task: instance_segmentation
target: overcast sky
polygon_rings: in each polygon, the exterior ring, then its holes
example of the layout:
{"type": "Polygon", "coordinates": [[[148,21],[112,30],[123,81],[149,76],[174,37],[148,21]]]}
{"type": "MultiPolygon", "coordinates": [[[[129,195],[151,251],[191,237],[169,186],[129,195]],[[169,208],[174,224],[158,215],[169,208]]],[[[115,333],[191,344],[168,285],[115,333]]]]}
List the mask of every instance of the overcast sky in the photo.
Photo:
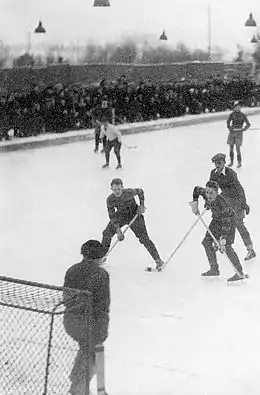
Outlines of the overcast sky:
{"type": "Polygon", "coordinates": [[[250,48],[249,40],[252,30],[244,27],[245,20],[251,10],[260,27],[260,0],[167,0],[110,0],[111,8],[93,7],[93,0],[0,0],[0,39],[7,44],[16,44],[25,43],[28,38],[28,32],[33,32],[40,18],[47,31],[44,40],[48,43],[60,43],[69,44],[78,42],[82,44],[90,40],[97,42],[111,41],[126,35],[151,35],[158,36],[164,27],[168,36],[169,44],[176,44],[179,40],[191,47],[206,48],[208,44],[207,21],[207,5],[211,4],[212,26],[212,44],[226,48],[230,51],[236,52],[236,44],[241,44],[250,48]]]}

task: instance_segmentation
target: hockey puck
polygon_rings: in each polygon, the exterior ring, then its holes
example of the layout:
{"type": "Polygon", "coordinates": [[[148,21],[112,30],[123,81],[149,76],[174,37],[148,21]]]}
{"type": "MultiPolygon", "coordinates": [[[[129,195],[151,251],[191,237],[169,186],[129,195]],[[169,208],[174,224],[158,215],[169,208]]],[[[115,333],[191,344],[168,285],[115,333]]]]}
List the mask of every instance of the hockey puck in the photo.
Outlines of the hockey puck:
{"type": "Polygon", "coordinates": [[[148,267],[147,266],[146,271],[151,272],[152,270],[152,268],[151,267],[148,267]]]}

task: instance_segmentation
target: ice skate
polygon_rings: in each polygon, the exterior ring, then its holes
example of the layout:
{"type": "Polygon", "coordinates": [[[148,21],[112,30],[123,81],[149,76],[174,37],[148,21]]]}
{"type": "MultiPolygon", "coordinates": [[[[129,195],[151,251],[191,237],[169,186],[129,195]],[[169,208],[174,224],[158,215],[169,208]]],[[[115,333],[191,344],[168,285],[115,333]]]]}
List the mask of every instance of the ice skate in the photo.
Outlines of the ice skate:
{"type": "Polygon", "coordinates": [[[244,261],[247,261],[252,259],[256,257],[256,254],[254,250],[252,248],[250,251],[249,249],[247,255],[244,259],[244,261]]]}
{"type": "Polygon", "coordinates": [[[103,154],[104,152],[105,154],[105,149],[104,148],[99,152],[103,154]]]}
{"type": "Polygon", "coordinates": [[[98,151],[98,149],[96,148],[92,151],[95,153],[99,152],[98,151]]]}
{"type": "Polygon", "coordinates": [[[205,277],[209,277],[218,276],[220,275],[219,269],[217,267],[215,268],[211,267],[213,268],[209,268],[211,269],[207,271],[202,273],[201,276],[205,277]]]}
{"type": "Polygon", "coordinates": [[[232,161],[226,166],[231,167],[233,166],[233,162],[232,161]]]}
{"type": "Polygon", "coordinates": [[[158,259],[155,261],[156,265],[156,269],[157,271],[161,271],[165,263],[160,259],[158,259]]]}
{"type": "Polygon", "coordinates": [[[120,165],[119,163],[116,167],[116,169],[121,169],[122,167],[121,163],[120,165]]]}
{"type": "Polygon", "coordinates": [[[242,273],[241,274],[235,273],[234,275],[227,279],[229,280],[226,281],[231,282],[233,282],[242,280],[248,278],[248,276],[242,273]]]}
{"type": "Polygon", "coordinates": [[[242,167],[242,163],[238,163],[237,168],[241,168],[242,167]]]}
{"type": "Polygon", "coordinates": [[[102,168],[104,169],[109,167],[109,163],[108,165],[107,163],[103,165],[102,168]]]}

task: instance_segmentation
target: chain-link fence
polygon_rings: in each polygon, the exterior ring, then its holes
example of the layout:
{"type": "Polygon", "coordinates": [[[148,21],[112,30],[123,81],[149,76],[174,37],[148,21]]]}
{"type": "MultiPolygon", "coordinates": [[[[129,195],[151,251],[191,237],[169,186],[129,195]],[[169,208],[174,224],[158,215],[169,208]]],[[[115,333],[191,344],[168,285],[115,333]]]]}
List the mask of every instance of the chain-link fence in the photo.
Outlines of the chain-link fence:
{"type": "Polygon", "coordinates": [[[88,345],[90,350],[91,310],[92,305],[91,294],[87,292],[29,282],[0,276],[0,395],[12,395],[50,395],[54,394],[67,395],[71,386],[70,375],[78,349],[78,343],[67,334],[64,328],[64,314],[84,312],[84,319],[88,345]]]}

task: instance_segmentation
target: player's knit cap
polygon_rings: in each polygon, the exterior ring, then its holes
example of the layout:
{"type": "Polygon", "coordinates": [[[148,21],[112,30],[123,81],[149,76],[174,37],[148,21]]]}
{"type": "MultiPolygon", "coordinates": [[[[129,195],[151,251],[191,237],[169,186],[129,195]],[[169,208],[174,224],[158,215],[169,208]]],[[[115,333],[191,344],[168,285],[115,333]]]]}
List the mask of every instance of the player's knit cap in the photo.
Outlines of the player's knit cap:
{"type": "Polygon", "coordinates": [[[218,153],[214,155],[211,160],[213,161],[211,162],[216,162],[222,160],[224,160],[225,162],[226,156],[226,155],[222,153],[218,153]]]}
{"type": "Polygon", "coordinates": [[[83,258],[92,259],[100,259],[104,257],[105,255],[104,249],[102,244],[99,241],[95,240],[88,240],[88,241],[84,243],[81,247],[81,254],[85,257],[83,258]]]}

